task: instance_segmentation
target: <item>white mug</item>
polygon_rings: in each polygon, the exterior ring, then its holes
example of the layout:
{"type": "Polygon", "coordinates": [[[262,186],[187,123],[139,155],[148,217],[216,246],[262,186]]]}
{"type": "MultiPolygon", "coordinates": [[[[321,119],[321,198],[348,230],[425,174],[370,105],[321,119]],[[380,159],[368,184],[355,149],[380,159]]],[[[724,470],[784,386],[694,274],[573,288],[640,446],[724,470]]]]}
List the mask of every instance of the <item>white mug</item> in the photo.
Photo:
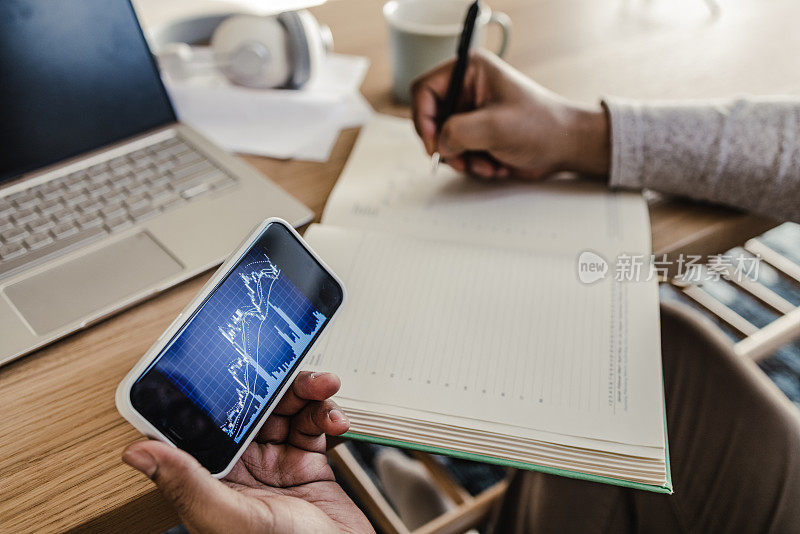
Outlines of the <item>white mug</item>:
{"type": "MultiPolygon", "coordinates": [[[[410,84],[417,77],[443,62],[455,56],[465,17],[471,0],[391,0],[383,6],[383,12],[390,29],[390,44],[393,72],[393,93],[400,102],[408,103],[410,98],[410,84]]],[[[501,58],[506,50],[510,34],[511,23],[509,18],[505,13],[493,12],[481,2],[472,40],[473,46],[482,46],[485,40],[485,30],[488,24],[495,23],[501,27],[502,39],[498,54],[501,58]]]]}

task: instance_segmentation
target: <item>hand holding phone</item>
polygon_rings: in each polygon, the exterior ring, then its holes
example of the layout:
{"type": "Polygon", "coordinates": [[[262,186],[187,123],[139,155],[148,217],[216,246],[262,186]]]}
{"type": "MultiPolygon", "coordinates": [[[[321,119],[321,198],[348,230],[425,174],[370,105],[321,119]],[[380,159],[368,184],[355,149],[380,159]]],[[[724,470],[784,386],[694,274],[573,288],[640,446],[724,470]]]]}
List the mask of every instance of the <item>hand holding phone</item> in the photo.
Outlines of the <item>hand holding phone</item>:
{"type": "Polygon", "coordinates": [[[336,314],[344,299],[344,288],[336,277],[286,222],[271,218],[261,224],[220,268],[194,299],[123,380],[117,390],[116,400],[119,412],[144,434],[173,445],[189,453],[217,478],[228,474],[299,372],[301,361],[336,314]]]}
{"type": "Polygon", "coordinates": [[[347,431],[348,421],[336,412],[338,408],[329,398],[339,389],[339,378],[332,374],[301,372],[225,480],[216,480],[184,451],[157,441],[140,441],[129,446],[122,456],[125,461],[154,480],[164,498],[174,506],[184,523],[191,532],[228,533],[264,532],[270,526],[274,532],[374,532],[368,521],[337,483],[325,456],[326,434],[337,435],[347,431]]]}

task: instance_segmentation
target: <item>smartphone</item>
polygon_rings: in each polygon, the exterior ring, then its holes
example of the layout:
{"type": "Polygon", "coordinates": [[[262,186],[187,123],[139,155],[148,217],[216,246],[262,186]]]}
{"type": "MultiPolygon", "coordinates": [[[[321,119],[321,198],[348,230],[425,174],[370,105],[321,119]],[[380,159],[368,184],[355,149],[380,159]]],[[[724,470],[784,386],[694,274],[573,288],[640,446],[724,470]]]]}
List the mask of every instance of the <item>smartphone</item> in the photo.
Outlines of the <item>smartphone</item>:
{"type": "Polygon", "coordinates": [[[304,357],[338,312],[345,299],[344,287],[336,276],[308,246],[289,224],[279,219],[270,219],[263,222],[216,272],[200,292],[126,376],[117,388],[116,403],[121,415],[147,436],[170,443],[190,453],[216,477],[223,477],[229,472],[297,375],[304,357]]]}

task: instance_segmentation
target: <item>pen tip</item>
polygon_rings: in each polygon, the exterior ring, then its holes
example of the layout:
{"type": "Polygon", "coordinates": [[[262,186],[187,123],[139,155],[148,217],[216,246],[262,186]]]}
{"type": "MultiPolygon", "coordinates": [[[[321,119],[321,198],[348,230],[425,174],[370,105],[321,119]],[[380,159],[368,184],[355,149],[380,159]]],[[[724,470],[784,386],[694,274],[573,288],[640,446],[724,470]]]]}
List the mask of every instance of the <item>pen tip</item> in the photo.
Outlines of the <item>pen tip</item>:
{"type": "Polygon", "coordinates": [[[438,152],[434,152],[431,159],[431,175],[436,174],[436,172],[438,168],[440,160],[440,155],[438,152]]]}

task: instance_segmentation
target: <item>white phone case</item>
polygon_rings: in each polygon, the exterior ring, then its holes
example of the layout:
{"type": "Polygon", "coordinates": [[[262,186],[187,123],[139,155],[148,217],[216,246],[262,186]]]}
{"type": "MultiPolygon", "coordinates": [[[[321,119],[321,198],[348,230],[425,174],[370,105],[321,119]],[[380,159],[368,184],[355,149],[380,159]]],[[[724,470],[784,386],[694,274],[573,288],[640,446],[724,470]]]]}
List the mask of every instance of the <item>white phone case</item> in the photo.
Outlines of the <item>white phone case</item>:
{"type": "Polygon", "coordinates": [[[277,392],[276,397],[255,425],[248,438],[241,443],[238,450],[228,465],[220,473],[211,473],[219,479],[228,474],[292,383],[302,367],[302,361],[323,335],[338,314],[346,299],[346,291],[340,279],[308,245],[290,224],[280,218],[270,218],[259,224],[256,228],[235,250],[213,275],[196,296],[180,313],[177,317],[123,379],[116,390],[115,400],[118,411],[125,419],[146,436],[168,443],[175,446],[173,442],[136,411],[130,400],[131,388],[136,381],[207,297],[228,274],[270,224],[280,224],[285,226],[338,284],[342,291],[342,301],[328,321],[318,339],[309,346],[292,373],[277,392]]]}

